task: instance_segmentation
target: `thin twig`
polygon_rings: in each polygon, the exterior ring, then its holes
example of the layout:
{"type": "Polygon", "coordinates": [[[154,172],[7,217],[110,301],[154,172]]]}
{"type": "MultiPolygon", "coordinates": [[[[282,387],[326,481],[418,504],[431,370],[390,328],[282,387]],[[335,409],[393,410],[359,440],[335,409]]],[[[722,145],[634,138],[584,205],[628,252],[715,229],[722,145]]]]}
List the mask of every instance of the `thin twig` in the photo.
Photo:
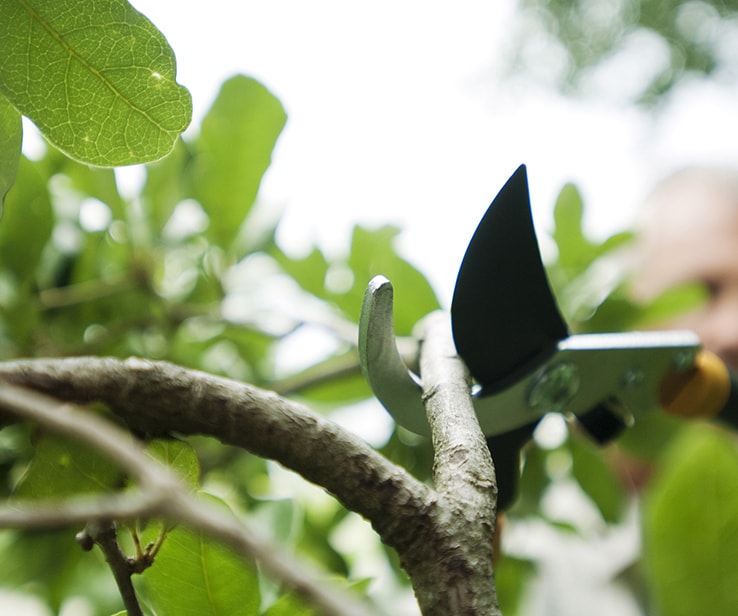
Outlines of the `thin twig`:
{"type": "Polygon", "coordinates": [[[110,521],[106,523],[89,523],[85,530],[87,534],[101,549],[113,575],[125,607],[127,616],[144,616],[132,581],[132,576],[134,572],[130,559],[123,553],[117,540],[117,530],[115,524],[110,521]]]}

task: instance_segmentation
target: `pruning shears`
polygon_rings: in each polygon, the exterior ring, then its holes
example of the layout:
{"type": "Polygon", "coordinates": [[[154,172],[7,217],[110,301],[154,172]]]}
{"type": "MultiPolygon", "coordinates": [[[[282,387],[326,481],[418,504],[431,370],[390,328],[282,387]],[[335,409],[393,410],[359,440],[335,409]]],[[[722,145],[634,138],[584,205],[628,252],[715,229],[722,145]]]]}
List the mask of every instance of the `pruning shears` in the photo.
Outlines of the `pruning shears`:
{"type": "MultiPolygon", "coordinates": [[[[542,262],[532,218],[526,168],[521,164],[496,196],[474,233],[460,267],[451,307],[451,322],[455,347],[476,382],[472,392],[475,410],[495,464],[498,486],[498,506],[502,511],[515,502],[522,450],[545,413],[564,413],[600,444],[609,442],[646,415],[661,411],[685,417],[719,417],[738,428],[738,382],[717,356],[703,349],[697,336],[690,331],[653,331],[571,335],[556,303],[542,262]]],[[[393,326],[393,288],[387,279],[379,275],[370,282],[362,306],[359,341],[362,370],[376,396],[400,426],[424,436],[430,433],[421,397],[420,377],[410,370],[399,352],[393,326]]]]}

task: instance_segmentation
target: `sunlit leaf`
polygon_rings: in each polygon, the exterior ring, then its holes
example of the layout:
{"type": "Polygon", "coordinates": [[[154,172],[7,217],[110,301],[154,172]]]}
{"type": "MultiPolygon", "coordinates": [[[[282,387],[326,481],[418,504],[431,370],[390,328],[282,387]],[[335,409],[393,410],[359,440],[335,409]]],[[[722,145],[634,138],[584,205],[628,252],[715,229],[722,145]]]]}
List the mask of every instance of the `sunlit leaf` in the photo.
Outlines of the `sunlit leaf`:
{"type": "Polygon", "coordinates": [[[644,536],[649,576],[657,613],[675,616],[701,614],[738,614],[738,455],[734,437],[711,427],[697,425],[686,431],[674,443],[664,458],[661,474],[652,486],[644,511],[644,536]]]}
{"type": "Polygon", "coordinates": [[[374,230],[355,226],[348,263],[353,273],[354,283],[352,290],[341,299],[344,308],[357,322],[363,296],[369,281],[378,274],[384,275],[392,282],[394,289],[394,325],[398,335],[409,335],[418,320],[440,306],[434,291],[422,273],[398,254],[394,246],[394,241],[399,232],[396,227],[386,226],[374,230]]]}
{"type": "Polygon", "coordinates": [[[147,443],[146,452],[154,458],[170,467],[185,483],[193,491],[197,490],[199,486],[200,469],[199,462],[196,452],[187,442],[175,439],[156,439],[147,443]]]}
{"type": "Polygon", "coordinates": [[[314,247],[313,250],[304,257],[289,257],[280,250],[275,250],[273,254],[285,272],[298,282],[303,289],[318,297],[328,298],[329,294],[325,286],[326,276],[330,265],[322,251],[314,247]]]}
{"type": "Polygon", "coordinates": [[[145,572],[143,579],[149,601],[157,616],[199,616],[203,614],[238,614],[244,616],[259,614],[260,596],[256,569],[228,547],[197,531],[179,526],[169,532],[153,566],[145,572]]]}
{"type": "Polygon", "coordinates": [[[565,268],[580,268],[588,263],[592,258],[593,246],[585,237],[582,229],[583,217],[583,204],[580,193],[574,185],[568,183],[561,191],[557,199],[554,209],[554,220],[555,224],[553,238],[556,243],[559,253],[559,264],[565,268]]]}
{"type": "Polygon", "coordinates": [[[22,136],[22,127],[21,116],[5,97],[0,94],[0,214],[5,200],[5,196],[15,180],[21,154],[22,136]]]}
{"type": "Polygon", "coordinates": [[[71,157],[90,164],[105,166],[125,165],[159,159],[169,152],[178,136],[191,121],[191,101],[188,91],[177,84],[174,55],[163,35],[125,0],[110,0],[102,6],[95,0],[59,0],[51,3],[38,0],[0,0],[0,58],[0,90],[22,114],[29,117],[51,143],[71,157]]]}
{"type": "Polygon", "coordinates": [[[120,482],[121,472],[110,460],[87,446],[73,440],[52,435],[42,434],[37,439],[34,457],[27,471],[19,482],[15,492],[16,498],[29,499],[46,499],[87,493],[106,492],[111,490],[120,482]]]}
{"type": "Polygon", "coordinates": [[[19,171],[12,191],[8,192],[4,215],[0,222],[0,266],[11,270],[19,283],[29,283],[44,247],[51,235],[54,221],[49,195],[46,186],[46,179],[38,173],[36,165],[22,157],[20,162],[19,171]]]}
{"type": "Polygon", "coordinates": [[[194,145],[195,155],[192,172],[195,197],[199,200],[211,220],[206,233],[213,241],[225,249],[229,247],[254,203],[263,175],[269,166],[274,145],[286,122],[286,114],[280,102],[260,83],[244,76],[235,76],[224,83],[216,100],[203,121],[200,135],[194,145]]]}

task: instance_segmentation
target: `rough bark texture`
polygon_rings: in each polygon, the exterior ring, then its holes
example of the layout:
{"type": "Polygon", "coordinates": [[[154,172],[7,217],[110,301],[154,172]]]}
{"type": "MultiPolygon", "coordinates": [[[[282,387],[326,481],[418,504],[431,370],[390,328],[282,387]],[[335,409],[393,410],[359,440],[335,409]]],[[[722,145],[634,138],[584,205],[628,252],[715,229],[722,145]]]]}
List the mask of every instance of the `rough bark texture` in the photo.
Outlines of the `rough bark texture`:
{"type": "Polygon", "coordinates": [[[431,490],[382,456],[359,438],[304,406],[253,386],[167,363],[132,358],[125,360],[106,358],[81,357],[77,358],[17,361],[0,364],[0,379],[47,393],[61,399],[82,403],[103,401],[134,430],[143,434],[155,435],[169,432],[209,435],[227,443],[277,461],[330,491],[350,509],[379,524],[378,532],[392,541],[396,520],[418,510],[428,500],[431,490]]]}
{"type": "Polygon", "coordinates": [[[496,488],[493,464],[470,398],[469,376],[465,366],[456,353],[452,340],[448,315],[435,312],[421,324],[422,341],[420,363],[426,409],[433,436],[434,454],[434,476],[438,497],[431,513],[430,532],[404,555],[404,565],[412,578],[418,600],[425,615],[499,615],[494,578],[493,551],[496,503],[496,488]]]}
{"type": "MultiPolygon", "coordinates": [[[[169,432],[207,435],[279,462],[333,493],[345,506],[368,519],[386,544],[396,549],[411,579],[424,615],[498,615],[492,564],[495,506],[494,470],[469,397],[468,375],[453,346],[447,321],[437,316],[427,321],[421,360],[424,391],[435,450],[435,490],[411,477],[405,470],[394,465],[359,438],[302,405],[256,387],[166,363],[138,359],[80,358],[28,360],[0,363],[0,380],[42,392],[58,399],[80,403],[102,401],[138,433],[153,435],[169,432]]],[[[12,417],[0,414],[0,425],[12,417]]]]}

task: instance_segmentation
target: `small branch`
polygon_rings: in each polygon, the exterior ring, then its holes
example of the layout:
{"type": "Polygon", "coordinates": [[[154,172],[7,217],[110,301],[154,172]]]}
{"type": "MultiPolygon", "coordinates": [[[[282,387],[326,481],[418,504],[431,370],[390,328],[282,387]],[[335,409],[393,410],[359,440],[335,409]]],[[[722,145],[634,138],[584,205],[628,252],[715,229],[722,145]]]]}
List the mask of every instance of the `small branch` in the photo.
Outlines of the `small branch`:
{"type": "Polygon", "coordinates": [[[457,355],[452,339],[448,315],[444,313],[434,313],[421,322],[423,333],[420,364],[423,386],[423,396],[429,423],[431,427],[434,452],[434,480],[438,491],[447,496],[457,497],[465,501],[472,501],[491,508],[493,515],[496,502],[496,489],[493,463],[477,418],[470,393],[470,375],[464,363],[457,355]]]}
{"type": "MultiPolygon", "coordinates": [[[[258,561],[266,571],[285,583],[316,606],[323,613],[333,616],[373,616],[368,608],[343,592],[308,574],[306,569],[296,563],[275,546],[258,538],[232,516],[227,515],[190,495],[187,489],[165,465],[144,454],[142,444],[131,439],[128,433],[100,417],[68,404],[61,404],[48,396],[3,383],[0,387],[0,408],[26,420],[31,420],[50,430],[79,440],[99,450],[135,477],[145,498],[139,501],[135,517],[160,518],[198,528],[220,540],[241,554],[258,561]],[[144,501],[149,503],[148,509],[142,509],[144,501]]],[[[67,508],[65,521],[87,522],[84,509],[78,500],[77,519],[71,519],[72,508],[67,508]]],[[[47,507],[43,514],[52,527],[60,522],[49,517],[51,509],[47,507]]],[[[96,520],[104,526],[110,518],[105,519],[97,514],[96,520]]],[[[111,548],[106,537],[106,559],[111,548]]],[[[16,518],[17,527],[24,527],[23,523],[16,518]]],[[[31,523],[37,529],[39,518],[31,523]]],[[[99,535],[90,537],[99,543],[99,535]]],[[[116,514],[115,519],[127,518],[116,514]]],[[[112,503],[109,497],[102,502],[112,503]]],[[[0,519],[0,525],[9,521],[0,519]]]]}
{"type": "Polygon", "coordinates": [[[16,501],[9,505],[0,506],[0,528],[48,529],[65,527],[90,521],[119,520],[131,520],[146,516],[158,506],[159,495],[133,490],[124,494],[102,495],[98,497],[86,496],[70,497],[61,502],[44,503],[39,501],[27,502],[16,501]]]}
{"type": "Polygon", "coordinates": [[[297,374],[282,379],[271,384],[275,392],[281,395],[291,395],[340,379],[360,375],[361,369],[358,357],[352,352],[336,357],[332,357],[297,374]]]}
{"type": "Polygon", "coordinates": [[[139,286],[136,281],[128,277],[121,277],[115,280],[107,281],[95,280],[78,283],[62,287],[56,287],[42,290],[39,294],[40,303],[44,309],[48,310],[73,306],[109,297],[128,291],[139,286]]]}
{"type": "Polygon", "coordinates": [[[468,370],[457,355],[453,342],[447,313],[434,313],[421,322],[420,370],[423,386],[423,394],[434,446],[434,477],[439,495],[433,518],[433,532],[418,546],[405,563],[411,576],[417,597],[424,615],[471,615],[487,616],[500,614],[496,595],[494,578],[493,551],[496,498],[496,487],[493,463],[477,419],[470,395],[468,370]]]}
{"type": "Polygon", "coordinates": [[[122,598],[127,616],[144,616],[137,597],[132,581],[132,576],[134,572],[130,559],[123,553],[117,540],[117,531],[114,522],[100,523],[94,522],[88,524],[84,532],[90,540],[99,545],[112,572],[122,598]]]}

